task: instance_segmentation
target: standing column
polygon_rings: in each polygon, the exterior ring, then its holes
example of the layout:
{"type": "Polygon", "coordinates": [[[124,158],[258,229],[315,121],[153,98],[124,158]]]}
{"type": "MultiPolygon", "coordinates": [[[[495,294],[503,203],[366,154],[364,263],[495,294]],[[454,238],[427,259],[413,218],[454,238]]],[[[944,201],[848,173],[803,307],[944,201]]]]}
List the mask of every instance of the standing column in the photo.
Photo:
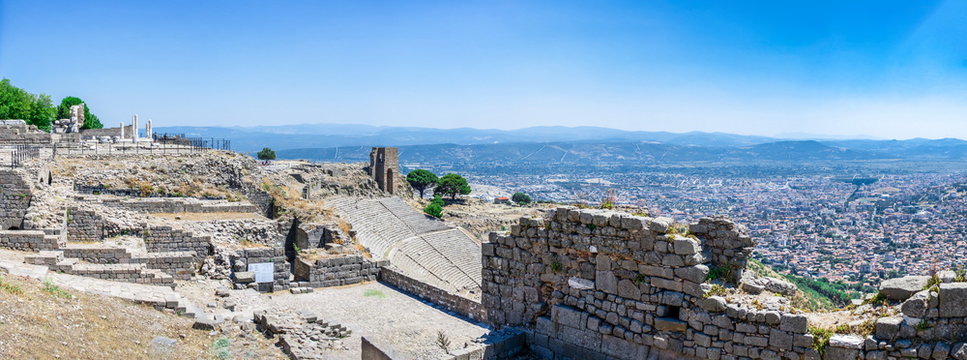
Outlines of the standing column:
{"type": "Polygon", "coordinates": [[[137,144],[139,134],[138,133],[139,129],[138,124],[138,116],[139,115],[135,114],[132,119],[132,141],[137,144]]]}
{"type": "Polygon", "coordinates": [[[148,119],[146,125],[146,136],[149,140],[153,140],[153,123],[152,119],[148,119]]]}
{"type": "Polygon", "coordinates": [[[120,139],[123,140],[125,139],[125,127],[122,121],[119,126],[120,128],[120,139]]]}

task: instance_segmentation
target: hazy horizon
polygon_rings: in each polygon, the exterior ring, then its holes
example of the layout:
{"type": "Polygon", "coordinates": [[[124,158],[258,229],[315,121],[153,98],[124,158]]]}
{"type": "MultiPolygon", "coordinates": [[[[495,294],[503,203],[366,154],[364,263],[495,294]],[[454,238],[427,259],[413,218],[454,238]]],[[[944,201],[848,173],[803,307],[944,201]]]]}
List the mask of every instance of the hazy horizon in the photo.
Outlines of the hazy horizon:
{"type": "Polygon", "coordinates": [[[108,127],[138,114],[160,126],[249,126],[306,123],[342,123],[387,126],[512,129],[534,126],[598,126],[632,131],[713,132],[779,137],[785,134],[817,134],[837,138],[860,136],[879,139],[967,137],[967,3],[951,1],[893,1],[683,4],[670,1],[595,4],[548,2],[368,2],[342,3],[188,2],[143,3],[112,1],[84,3],[0,0],[0,76],[31,92],[51,94],[55,102],[67,95],[82,97],[108,127]]]}

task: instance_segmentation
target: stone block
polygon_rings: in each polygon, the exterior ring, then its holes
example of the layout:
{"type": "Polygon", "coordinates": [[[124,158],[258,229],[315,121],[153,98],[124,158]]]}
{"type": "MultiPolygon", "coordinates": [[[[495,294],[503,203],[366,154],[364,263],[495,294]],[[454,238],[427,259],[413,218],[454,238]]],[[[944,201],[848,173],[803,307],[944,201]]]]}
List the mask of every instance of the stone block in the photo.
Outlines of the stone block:
{"type": "Polygon", "coordinates": [[[690,255],[695,254],[701,251],[701,247],[697,240],[691,238],[678,236],[675,237],[673,242],[674,246],[674,253],[681,255],[690,255]]]}
{"type": "Polygon", "coordinates": [[[882,282],[879,288],[879,292],[889,299],[894,300],[906,300],[914,294],[924,289],[931,278],[928,276],[908,276],[904,277],[886,280],[882,282]]]}
{"type": "Polygon", "coordinates": [[[916,293],[901,304],[901,312],[906,316],[916,318],[923,318],[927,311],[930,293],[927,289],[916,293]]]}
{"type": "Polygon", "coordinates": [[[967,317],[967,283],[946,283],[940,284],[939,301],[939,317],[967,317]]]}
{"type": "Polygon", "coordinates": [[[701,283],[705,281],[709,272],[709,268],[704,265],[701,264],[697,265],[674,269],[674,273],[676,277],[689,281],[697,283],[701,283]]]}
{"type": "Polygon", "coordinates": [[[604,291],[611,294],[617,294],[617,285],[618,281],[614,273],[610,271],[596,271],[596,278],[595,283],[598,290],[604,291]]]}
{"type": "Polygon", "coordinates": [[[724,297],[718,296],[713,296],[701,300],[700,306],[707,311],[714,312],[720,312],[725,311],[726,307],[726,301],[724,297]]]}
{"type": "Polygon", "coordinates": [[[617,292],[619,296],[630,299],[635,300],[639,300],[640,296],[640,291],[638,287],[635,283],[630,280],[625,279],[620,281],[619,280],[617,292]]]}
{"type": "Polygon", "coordinates": [[[876,321],[874,329],[874,334],[877,339],[884,340],[891,340],[896,338],[903,322],[903,319],[899,317],[894,317],[890,318],[881,318],[876,321]]]}
{"type": "Polygon", "coordinates": [[[683,321],[676,318],[659,317],[654,319],[654,326],[656,330],[661,331],[665,331],[684,332],[687,327],[687,323],[683,321]]]}
{"type": "Polygon", "coordinates": [[[785,314],[780,321],[779,328],[784,331],[799,334],[805,334],[808,330],[808,321],[805,315],[799,315],[785,314]]]}

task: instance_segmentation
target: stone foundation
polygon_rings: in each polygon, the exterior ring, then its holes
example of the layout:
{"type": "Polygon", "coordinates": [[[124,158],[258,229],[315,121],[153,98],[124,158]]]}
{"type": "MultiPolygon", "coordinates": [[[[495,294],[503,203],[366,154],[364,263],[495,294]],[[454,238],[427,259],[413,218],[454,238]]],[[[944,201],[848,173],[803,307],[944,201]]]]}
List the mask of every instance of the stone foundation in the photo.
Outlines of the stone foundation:
{"type": "Polygon", "coordinates": [[[301,257],[297,257],[294,264],[295,276],[299,284],[293,285],[299,287],[310,287],[315,288],[347,285],[359,283],[365,281],[375,281],[382,267],[387,265],[389,261],[372,262],[359,255],[335,255],[313,260],[301,257]]]}

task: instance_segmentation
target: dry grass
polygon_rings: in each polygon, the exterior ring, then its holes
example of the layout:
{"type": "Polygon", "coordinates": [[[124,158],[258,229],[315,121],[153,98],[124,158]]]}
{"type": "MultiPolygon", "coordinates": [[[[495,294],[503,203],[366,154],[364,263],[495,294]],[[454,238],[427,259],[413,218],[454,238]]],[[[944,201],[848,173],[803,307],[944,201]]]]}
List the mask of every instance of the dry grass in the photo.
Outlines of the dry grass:
{"type": "Polygon", "coordinates": [[[181,220],[188,221],[201,221],[224,220],[249,219],[258,218],[262,216],[252,213],[226,212],[194,213],[182,212],[184,213],[151,213],[152,216],[163,218],[170,220],[176,220],[177,216],[181,220]]]}
{"type": "Polygon", "coordinates": [[[221,346],[228,340],[229,356],[236,358],[258,358],[283,359],[282,353],[263,338],[253,337],[243,341],[241,337],[218,334],[211,336],[208,331],[190,329],[193,320],[167,312],[161,312],[149,306],[136,304],[115,298],[63,290],[57,291],[44,290],[45,286],[37,280],[7,275],[3,277],[4,291],[0,291],[0,350],[0,359],[210,359],[221,357],[215,352],[226,350],[213,345],[222,338],[221,346]],[[178,341],[172,349],[153,348],[150,343],[155,336],[164,336],[178,341]],[[18,291],[5,290],[12,287],[18,291]]]}

